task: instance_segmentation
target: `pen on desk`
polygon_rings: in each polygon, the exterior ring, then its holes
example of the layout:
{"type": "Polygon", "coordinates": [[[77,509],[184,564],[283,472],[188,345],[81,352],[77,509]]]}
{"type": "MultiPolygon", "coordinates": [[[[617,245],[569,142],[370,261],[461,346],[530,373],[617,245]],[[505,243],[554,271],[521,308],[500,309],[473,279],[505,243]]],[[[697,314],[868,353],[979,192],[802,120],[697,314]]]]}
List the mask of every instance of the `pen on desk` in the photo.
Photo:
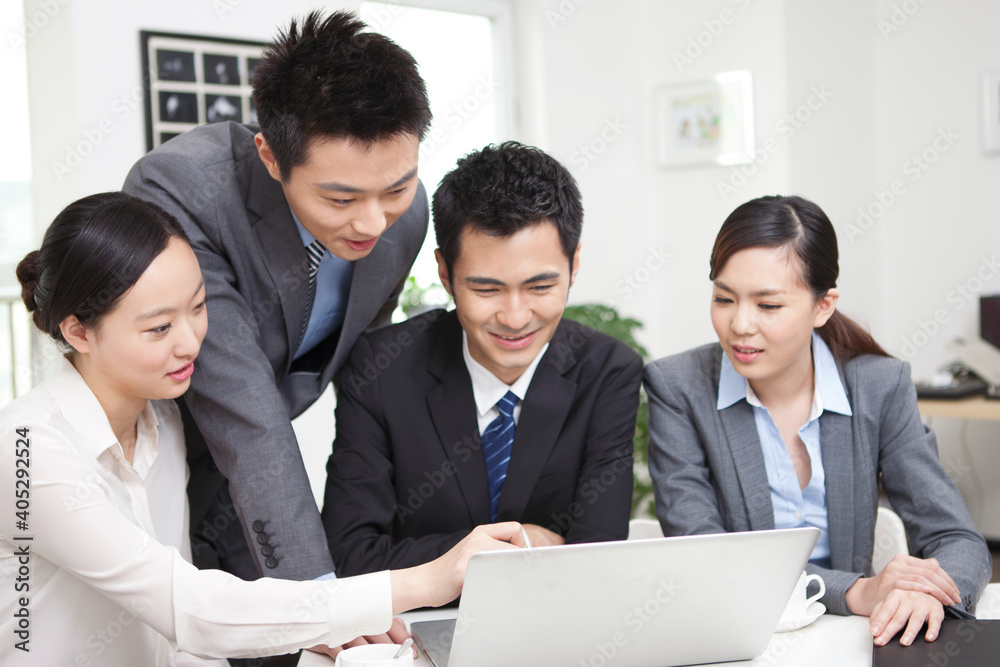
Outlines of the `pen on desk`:
{"type": "Polygon", "coordinates": [[[521,528],[522,537],[525,543],[526,547],[527,548],[531,548],[532,546],[529,538],[523,526],[521,528]]]}

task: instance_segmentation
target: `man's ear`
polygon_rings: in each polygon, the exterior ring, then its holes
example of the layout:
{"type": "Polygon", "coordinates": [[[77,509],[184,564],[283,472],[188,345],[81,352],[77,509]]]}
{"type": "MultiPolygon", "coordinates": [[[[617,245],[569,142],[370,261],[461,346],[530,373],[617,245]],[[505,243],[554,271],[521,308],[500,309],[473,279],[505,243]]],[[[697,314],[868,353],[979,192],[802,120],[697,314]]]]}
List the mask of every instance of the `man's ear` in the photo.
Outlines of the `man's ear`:
{"type": "Polygon", "coordinates": [[[281,173],[275,157],[262,133],[257,133],[254,138],[255,144],[257,148],[259,156],[272,178],[279,182],[282,182],[281,173]]]}
{"type": "Polygon", "coordinates": [[[452,290],[451,281],[447,265],[440,249],[434,249],[435,257],[438,267],[438,275],[441,283],[452,298],[455,298],[452,290]]]}
{"type": "Polygon", "coordinates": [[[814,328],[822,327],[834,314],[839,297],[839,289],[832,288],[827,291],[825,295],[818,300],[816,304],[817,308],[813,323],[814,328]]]}
{"type": "Polygon", "coordinates": [[[574,284],[576,277],[580,267],[580,261],[582,243],[579,243],[573,255],[571,264],[570,287],[574,284]]]}
{"type": "Polygon", "coordinates": [[[75,315],[69,315],[61,321],[59,327],[63,337],[70,346],[78,353],[87,353],[91,352],[91,341],[88,337],[89,330],[81,323],[75,315]]]}

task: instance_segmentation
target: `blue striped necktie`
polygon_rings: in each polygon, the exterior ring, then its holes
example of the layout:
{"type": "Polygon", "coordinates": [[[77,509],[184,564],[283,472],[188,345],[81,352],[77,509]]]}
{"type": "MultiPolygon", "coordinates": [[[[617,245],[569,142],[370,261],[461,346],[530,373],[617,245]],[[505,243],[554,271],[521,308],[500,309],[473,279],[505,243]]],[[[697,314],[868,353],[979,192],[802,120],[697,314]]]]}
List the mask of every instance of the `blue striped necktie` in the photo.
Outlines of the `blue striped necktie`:
{"type": "Polygon", "coordinates": [[[326,251],[325,247],[319,240],[315,240],[305,247],[309,261],[308,276],[308,289],[307,302],[305,316],[299,338],[299,343],[301,343],[307,329],[311,316],[312,307],[315,299],[316,285],[316,278],[319,266],[326,251]]]}
{"type": "Polygon", "coordinates": [[[496,522],[498,503],[503,483],[507,474],[515,431],[515,424],[513,416],[513,410],[519,399],[513,392],[508,391],[495,406],[501,414],[486,428],[482,436],[483,451],[486,463],[490,502],[491,522],[496,522]]]}

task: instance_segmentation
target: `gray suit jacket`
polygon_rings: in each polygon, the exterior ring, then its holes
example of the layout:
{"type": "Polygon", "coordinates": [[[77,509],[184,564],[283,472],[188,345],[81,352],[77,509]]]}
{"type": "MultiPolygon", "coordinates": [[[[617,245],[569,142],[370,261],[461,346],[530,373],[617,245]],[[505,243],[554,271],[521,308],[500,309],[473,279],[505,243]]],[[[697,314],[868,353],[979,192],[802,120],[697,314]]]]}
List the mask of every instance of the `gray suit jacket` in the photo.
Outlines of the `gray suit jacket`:
{"type": "MultiPolygon", "coordinates": [[[[825,472],[832,570],[809,564],[806,570],[822,575],[827,587],[822,601],[832,613],[849,614],[844,595],[859,577],[871,575],[880,475],[884,491],[905,524],[911,553],[922,558],[936,558],[960,588],[963,604],[945,609],[967,618],[992,574],[989,552],[982,536],[977,533],[959,492],[939,463],[935,435],[921,423],[908,364],[892,358],[864,355],[838,365],[854,417],[825,411],[820,418],[822,460],[825,472]]],[[[762,451],[751,406],[744,399],[721,411],[716,410],[722,347],[713,343],[647,365],[644,380],[650,403],[650,471],[655,489],[657,514],[666,536],[768,529],[774,528],[774,514],[762,451]]]]}
{"type": "Polygon", "coordinates": [[[296,362],[291,363],[307,313],[308,259],[279,183],[271,178],[258,156],[253,139],[256,129],[230,122],[197,128],[173,139],[141,159],[128,174],[123,190],[156,203],[178,218],[190,238],[207,284],[209,328],[185,402],[201,434],[187,432],[192,472],[189,488],[194,531],[224,480],[209,470],[207,455],[199,457],[202,435],[220,472],[229,480],[230,492],[259,570],[271,577],[309,579],[334,569],[319,514],[290,421],[306,409],[325,390],[361,332],[388,324],[404,282],[427,232],[428,200],[421,184],[409,210],[383,235],[369,256],[356,262],[344,324],[339,333],[296,362]]]}

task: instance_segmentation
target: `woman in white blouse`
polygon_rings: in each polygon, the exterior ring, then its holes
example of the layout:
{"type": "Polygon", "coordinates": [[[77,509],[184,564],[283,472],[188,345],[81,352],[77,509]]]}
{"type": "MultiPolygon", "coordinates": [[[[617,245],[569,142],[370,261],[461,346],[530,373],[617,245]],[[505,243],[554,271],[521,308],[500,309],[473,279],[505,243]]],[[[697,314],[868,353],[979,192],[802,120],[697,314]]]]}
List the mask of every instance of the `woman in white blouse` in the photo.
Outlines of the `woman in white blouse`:
{"type": "Polygon", "coordinates": [[[31,253],[17,266],[22,295],[36,325],[68,350],[57,375],[0,410],[0,663],[42,665],[205,665],[201,659],[271,655],[317,645],[337,646],[356,637],[386,632],[395,613],[419,606],[438,606],[457,597],[470,554],[520,544],[520,527],[515,522],[482,527],[437,561],[409,569],[327,581],[298,582],[264,579],[248,583],[220,571],[195,569],[190,563],[185,460],[181,419],[172,400],[186,391],[207,326],[204,283],[196,258],[177,222],[157,206],[118,192],[89,196],[64,209],[48,229],[40,250],[31,253]]]}

